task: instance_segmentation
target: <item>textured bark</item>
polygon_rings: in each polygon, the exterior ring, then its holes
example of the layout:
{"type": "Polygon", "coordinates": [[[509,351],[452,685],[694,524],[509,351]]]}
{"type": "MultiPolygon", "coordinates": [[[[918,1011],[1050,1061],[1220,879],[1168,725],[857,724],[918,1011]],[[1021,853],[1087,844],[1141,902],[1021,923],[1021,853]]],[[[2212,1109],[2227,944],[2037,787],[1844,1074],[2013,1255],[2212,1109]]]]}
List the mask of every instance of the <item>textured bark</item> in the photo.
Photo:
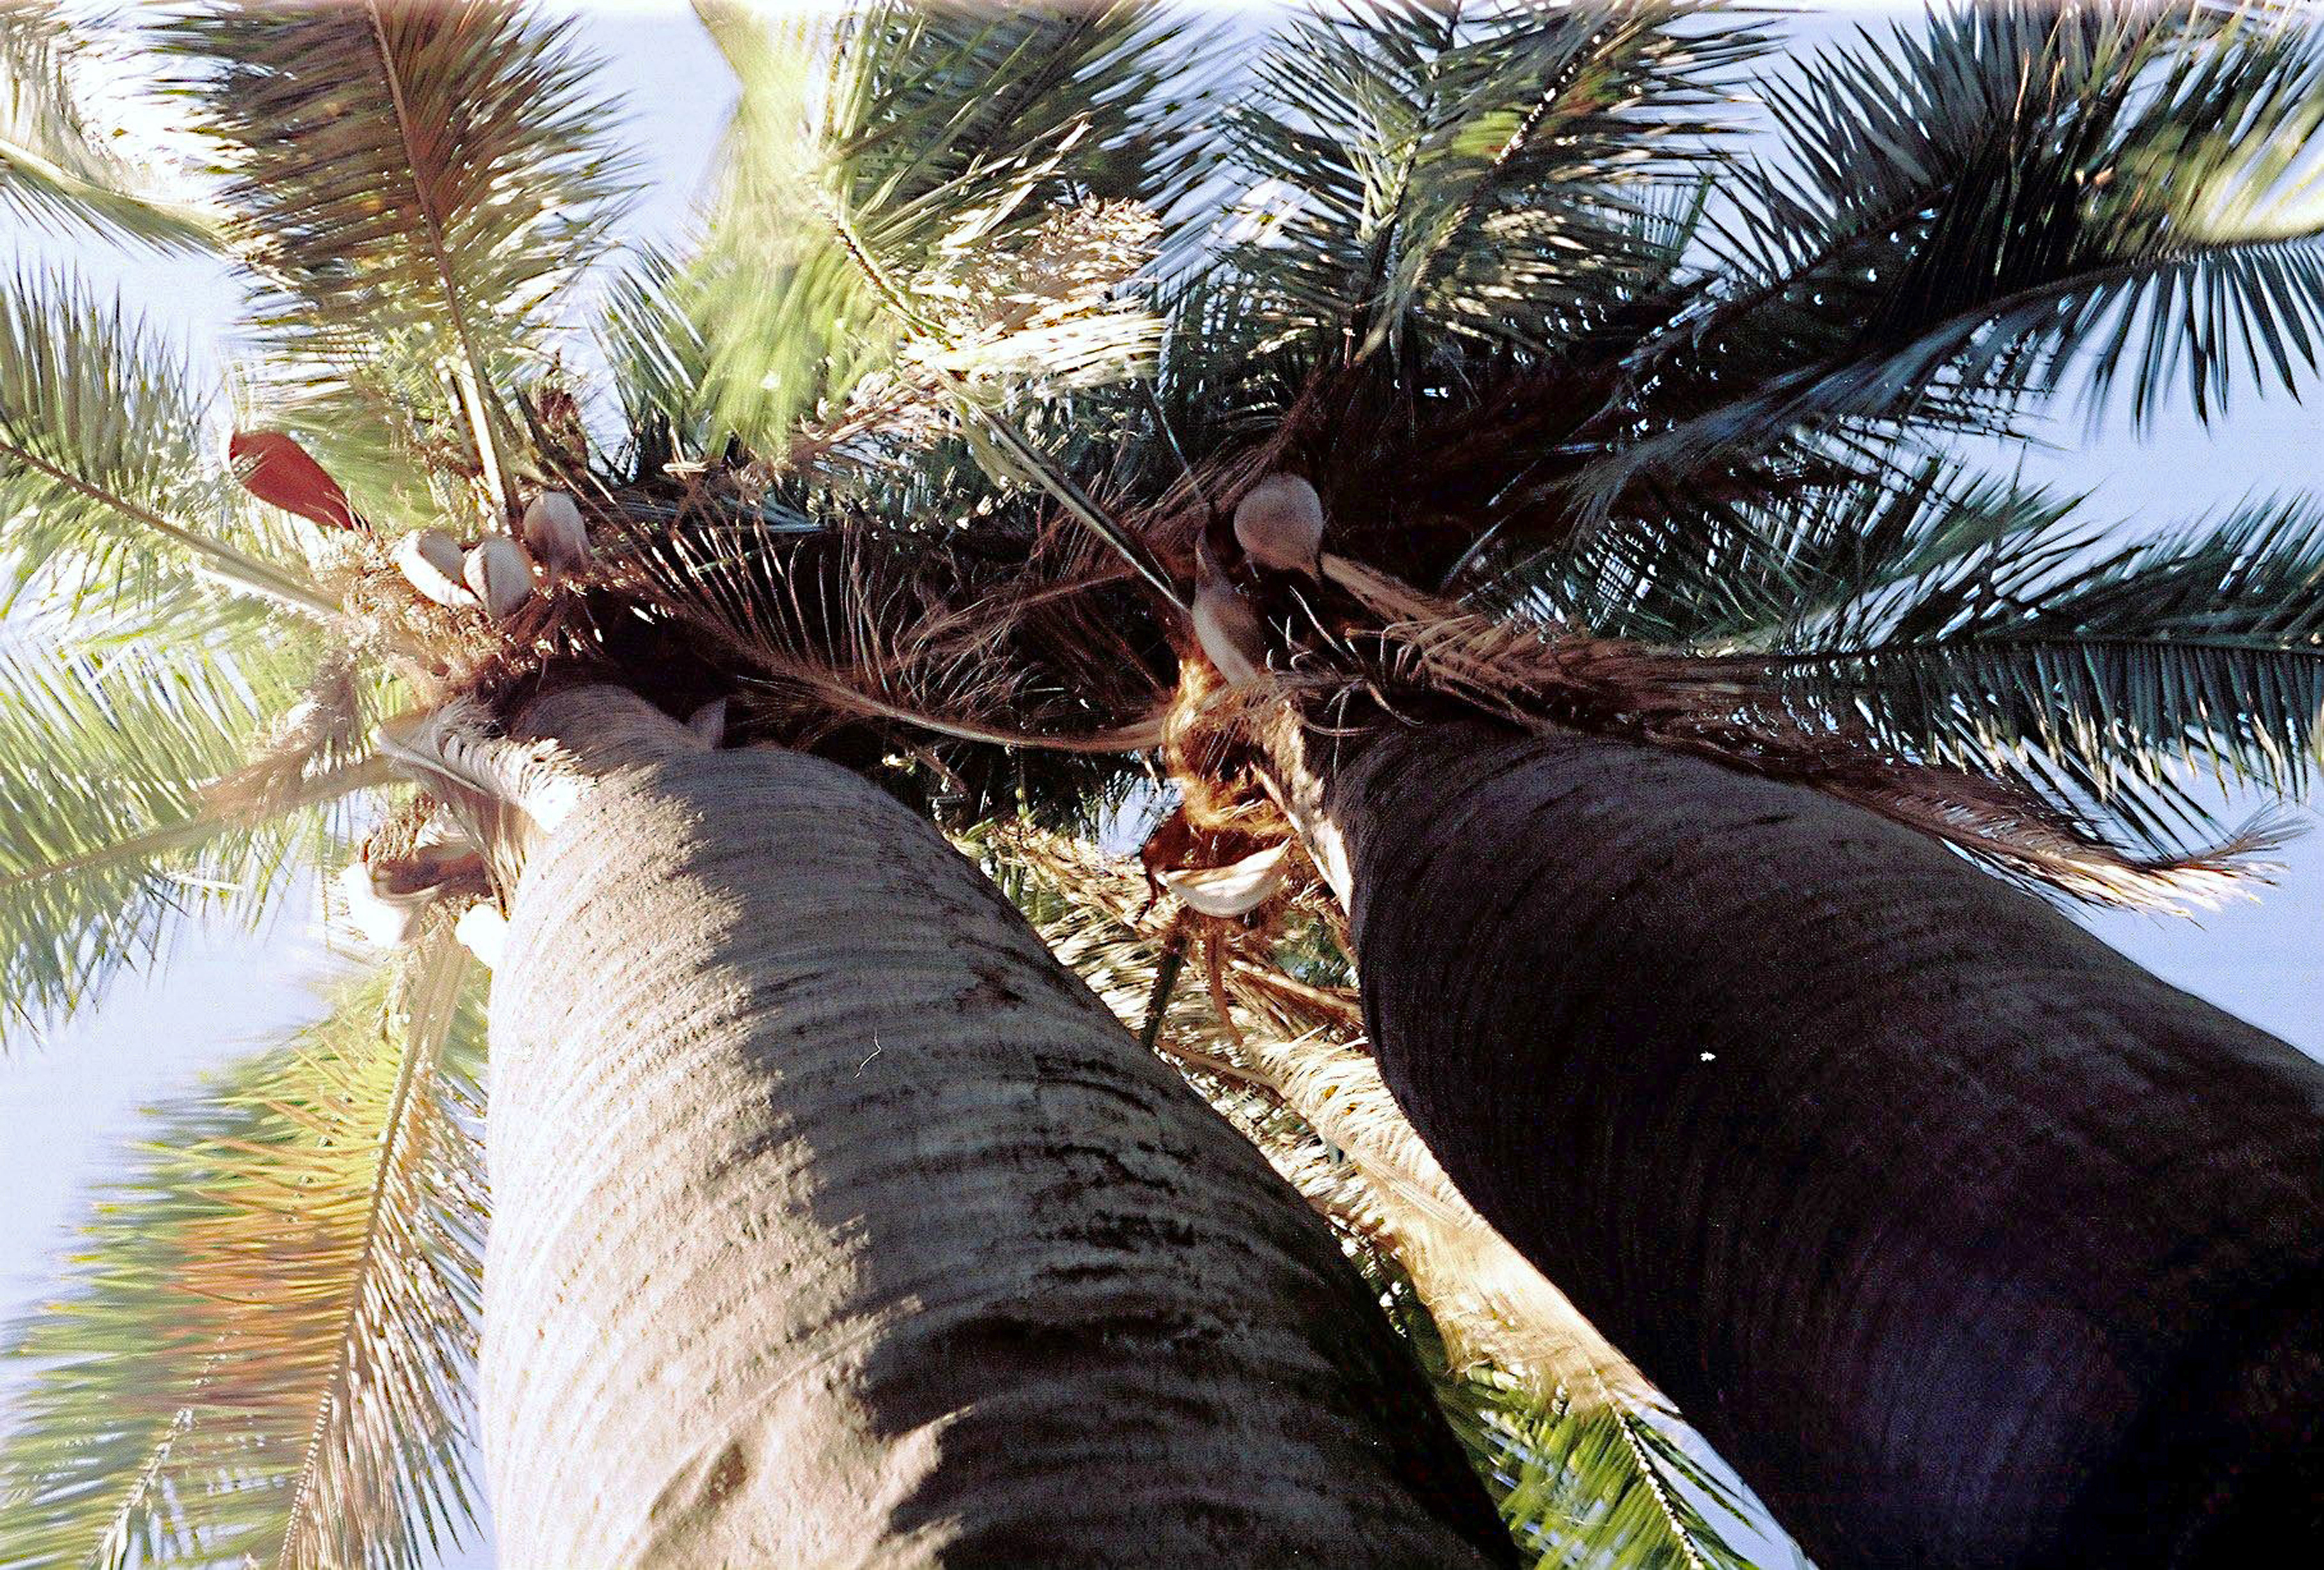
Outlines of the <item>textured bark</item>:
{"type": "Polygon", "coordinates": [[[1408,1358],[1328,1232],[1206,1105],[1126,1034],[979,873],[913,815],[835,766],[770,749],[715,753],[624,697],[598,691],[537,705],[534,727],[583,753],[601,778],[530,857],[493,994],[490,1150],[495,1211],[486,1279],[484,1417],[502,1562],[514,1570],[1086,1565],[1467,1565],[1507,1562],[1509,1545],[1408,1358]]]}
{"type": "Polygon", "coordinates": [[[1449,726],[1348,743],[1323,761],[1323,812],[1347,841],[1367,1021],[1390,1088],[1471,1200],[1681,1406],[1828,1570],[1849,1565],[2239,1565],[2324,1538],[2324,1074],[2292,1048],[2153,978],[2049,909],[1905,830],[1807,790],[1627,743],[1449,726]]]}

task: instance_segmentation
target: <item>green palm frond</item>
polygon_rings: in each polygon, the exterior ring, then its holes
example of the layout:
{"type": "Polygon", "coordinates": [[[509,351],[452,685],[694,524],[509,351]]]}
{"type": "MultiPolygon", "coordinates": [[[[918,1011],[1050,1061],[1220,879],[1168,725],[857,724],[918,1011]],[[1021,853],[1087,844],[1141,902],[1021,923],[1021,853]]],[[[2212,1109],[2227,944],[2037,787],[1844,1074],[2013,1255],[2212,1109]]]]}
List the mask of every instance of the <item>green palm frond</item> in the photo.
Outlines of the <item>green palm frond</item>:
{"type": "Polygon", "coordinates": [[[258,630],[237,643],[160,654],[149,643],[47,645],[16,637],[0,655],[0,986],[7,1033],[40,1031],[88,1005],[115,974],[156,962],[190,914],[222,910],[253,920],[281,894],[281,873],[327,822],[322,809],[354,790],[384,784],[384,775],[342,742],[356,722],[304,725],[300,701],[317,663],[316,653],[258,630]]]}
{"type": "Polygon", "coordinates": [[[2177,389],[2208,419],[2237,378],[2297,389],[2316,369],[2324,315],[2324,187],[2302,158],[2324,116],[2324,40],[2295,17],[2191,0],[2141,6],[2063,8],[2015,2],[1938,12],[1917,39],[1906,31],[1821,58],[1768,99],[1784,139],[1780,159],[1738,176],[1720,282],[1708,299],[1639,350],[1628,380],[1646,404],[1608,418],[1643,421],[1646,432],[1584,471],[1576,494],[1602,512],[1627,485],[1676,489],[1686,474],[1717,471],[1777,442],[1831,454],[1868,431],[2006,429],[2015,409],[2054,393],[2070,367],[2083,368],[2093,400],[2120,386],[2143,420],[2177,389]]]}
{"type": "Polygon", "coordinates": [[[362,505],[391,518],[419,510],[413,476],[434,468],[464,476],[479,503],[505,503],[511,461],[524,439],[504,395],[556,325],[559,293],[596,256],[621,177],[601,138],[608,112],[589,96],[586,63],[569,43],[570,23],[541,22],[521,5],[495,3],[448,6],[403,0],[292,10],[266,4],[214,5],[169,25],[161,39],[182,60],[183,85],[223,177],[229,242],[263,286],[252,324],[284,374],[296,369],[305,384],[289,392],[304,435],[362,505]]]}
{"type": "Polygon", "coordinates": [[[1710,22],[1692,0],[1614,5],[1477,6],[1381,0],[1296,22],[1273,41],[1259,66],[1259,96],[1237,106],[1229,143],[1247,189],[1229,216],[1223,263],[1268,298],[1272,333],[1308,342],[1310,355],[1360,359],[1387,348],[1403,376],[1423,376],[1447,337],[1542,351],[1577,334],[1660,259],[1643,205],[1656,186],[1692,183],[1713,150],[1711,106],[1730,95],[1731,71],[1766,46],[1762,33],[1710,22]]]}
{"type": "Polygon", "coordinates": [[[152,176],[99,134],[82,105],[82,71],[96,65],[84,33],[60,6],[37,0],[17,0],[0,9],[0,208],[38,226],[69,225],[164,249],[200,248],[215,243],[212,215],[162,193],[152,176]]]}
{"type": "Polygon", "coordinates": [[[284,1048],[245,1058],[205,1094],[181,1099],[158,1114],[142,1167],[110,1193],[87,1230],[90,1252],[60,1299],[15,1330],[9,1351],[34,1366],[0,1447],[0,1536],[13,1565],[261,1563],[298,1570],[417,1570],[440,1541],[462,1536],[477,1513],[462,1445],[480,1291],[484,1184],[476,1133],[482,1017],[466,953],[441,933],[398,966],[347,987],[330,1014],[284,1048]]]}
{"type": "Polygon", "coordinates": [[[2118,545],[2128,526],[2089,519],[2081,498],[1976,472],[1934,458],[1913,474],[1823,491],[1792,510],[1748,508],[1675,529],[1609,528],[1573,550],[1542,553],[1489,585],[1490,599],[1518,614],[1760,666],[1778,678],[1786,701],[1819,727],[1868,728],[1884,749],[1989,775],[2028,777],[2052,797],[2112,816],[2156,847],[2220,831],[2190,771],[2227,774],[2282,795],[2305,795],[2316,776],[2324,716],[2324,516],[2310,501],[2260,502],[2118,545]]]}
{"type": "Polygon", "coordinates": [[[338,609],[296,569],[276,565],[246,548],[256,537],[239,519],[223,473],[201,451],[208,400],[196,395],[182,359],[141,322],[67,279],[18,277],[0,299],[0,550],[11,596],[32,587],[68,604],[114,609],[149,600],[190,571],[231,590],[328,620],[338,609]]]}
{"type": "Polygon", "coordinates": [[[668,254],[645,248],[609,281],[598,319],[599,343],[622,407],[628,450],[617,455],[618,477],[634,481],[650,480],[670,461],[702,461],[720,446],[709,410],[710,350],[702,328],[705,313],[697,302],[701,284],[668,254]]]}
{"type": "Polygon", "coordinates": [[[1490,574],[1476,574],[1471,599],[1618,636],[1725,653],[1777,646],[1802,627],[1814,626],[1822,642],[1843,642],[1889,592],[1958,568],[1965,559],[2051,561],[2064,552],[2060,537],[2079,532],[2078,498],[1970,470],[1957,460],[1937,457],[1854,485],[1818,488],[1782,507],[1754,503],[1658,518],[1650,524],[1615,524],[1568,548],[1531,553],[1490,574]]]}
{"type": "Polygon", "coordinates": [[[1436,1383],[1441,1408],[1493,1494],[1508,1526],[1537,1570],[1754,1570],[1754,1562],[1727,1540],[1740,1525],[1764,1537],[1777,1536],[1761,1510],[1705,1468],[1668,1427],[1634,1410],[1540,1401],[1519,1385],[1489,1369],[1455,1374],[1447,1368],[1434,1328],[1409,1285],[1374,1266],[1392,1314],[1436,1383]]]}
{"type": "Polygon", "coordinates": [[[2212,826],[2180,766],[2223,772],[2282,795],[2306,795],[2324,767],[2324,507],[2299,499],[2254,503],[2120,547],[2104,543],[2120,531],[2061,525],[1960,551],[1926,573],[1789,629],[1773,662],[1796,702],[1822,713],[1857,716],[1911,751],[1988,772],[2028,766],[2048,784],[2116,814],[2153,841],[2212,826]]]}
{"type": "Polygon", "coordinates": [[[881,415],[883,399],[911,408],[1034,387],[1071,388],[1131,373],[1152,360],[1154,324],[1116,291],[1143,266],[1155,218],[1176,203],[1190,172],[1188,113],[1165,85],[1200,77],[1196,47],[1146,4],[942,8],[873,3],[821,23],[777,23],[733,7],[705,10],[742,89],[725,149],[726,175],[702,265],[715,406],[721,419],[761,453],[780,455],[796,423],[881,415]]]}

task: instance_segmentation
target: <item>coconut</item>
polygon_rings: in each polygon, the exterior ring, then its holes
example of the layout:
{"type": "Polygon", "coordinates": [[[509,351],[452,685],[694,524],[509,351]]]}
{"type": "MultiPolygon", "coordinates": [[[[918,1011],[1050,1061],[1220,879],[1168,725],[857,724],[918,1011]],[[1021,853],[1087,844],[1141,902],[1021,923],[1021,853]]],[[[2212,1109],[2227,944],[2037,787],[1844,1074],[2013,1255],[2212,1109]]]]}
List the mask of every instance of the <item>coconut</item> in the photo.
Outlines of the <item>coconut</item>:
{"type": "Polygon", "coordinates": [[[1280,891],[1286,880],[1286,865],[1290,846],[1286,842],[1250,854],[1223,867],[1159,873],[1159,882],[1190,909],[1205,916],[1230,918],[1244,915],[1280,891]]]}
{"type": "Polygon", "coordinates": [[[487,901],[472,905],[458,917],[454,929],[456,937],[487,969],[497,969],[505,946],[507,921],[497,908],[487,901]]]}
{"type": "Polygon", "coordinates": [[[1235,538],[1248,557],[1264,566],[1280,571],[1315,575],[1325,520],[1319,494],[1305,478],[1279,472],[1263,477],[1239,502],[1232,519],[1235,538]]]}
{"type": "Polygon", "coordinates": [[[493,621],[505,620],[530,599],[534,590],[532,563],[521,546],[505,535],[489,535],[467,551],[464,570],[465,582],[493,621]]]}
{"type": "Polygon", "coordinates": [[[351,923],[364,939],[380,947],[394,947],[405,946],[415,940],[427,906],[435,896],[432,889],[411,892],[396,892],[385,888],[365,863],[357,859],[342,869],[337,880],[347,905],[351,923]]]}
{"type": "Polygon", "coordinates": [[[585,518],[571,494],[561,491],[546,491],[533,498],[523,513],[521,527],[521,540],[533,558],[553,573],[575,573],[586,568],[591,559],[591,548],[585,518]]]}
{"type": "Polygon", "coordinates": [[[465,566],[462,550],[452,537],[440,530],[424,529],[404,537],[394,549],[391,559],[419,594],[436,604],[456,609],[475,607],[478,600],[462,580],[465,566]]]}

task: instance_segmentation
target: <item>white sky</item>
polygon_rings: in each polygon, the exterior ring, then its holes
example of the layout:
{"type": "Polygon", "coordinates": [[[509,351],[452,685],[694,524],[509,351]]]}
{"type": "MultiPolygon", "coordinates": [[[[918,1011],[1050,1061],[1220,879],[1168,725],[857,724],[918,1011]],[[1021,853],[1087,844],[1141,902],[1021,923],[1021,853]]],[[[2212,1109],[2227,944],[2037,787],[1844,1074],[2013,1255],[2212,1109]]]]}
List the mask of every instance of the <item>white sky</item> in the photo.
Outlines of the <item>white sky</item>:
{"type": "MultiPolygon", "coordinates": [[[[213,932],[184,946],[165,978],[122,985],[100,1014],[64,1032],[48,1048],[0,1064],[0,1323],[40,1302],[57,1279],[88,1188],[119,1168],[126,1145],[139,1136],[138,1109],[181,1091],[200,1073],[308,1016],[333,962],[300,907],[263,936],[213,932]]],[[[2053,434],[2064,451],[2026,454],[2027,476],[2096,488],[2095,513],[2156,525],[2215,509],[2252,493],[2324,491],[2324,431],[2314,411],[2281,399],[2242,399],[2228,427],[2208,436],[2187,417],[2168,418],[2142,443],[2113,429],[2089,443],[2073,422],[2053,434]]],[[[2316,939],[2324,906],[2324,835],[2294,843],[2282,882],[2257,904],[2238,904],[2200,920],[2106,914],[2089,921],[2103,937],[2169,980],[2324,1057],[2324,965],[2316,939]]],[[[728,75],[691,17],[677,7],[629,5],[585,8],[582,41],[607,61],[603,87],[629,108],[631,143],[650,159],[648,188],[631,234],[670,236],[685,225],[733,95],[728,75]]],[[[66,254],[160,319],[182,322],[195,345],[215,340],[233,309],[233,293],[209,268],[182,260],[115,263],[90,246],[60,246],[9,231],[23,265],[66,254]]],[[[1802,25],[1803,37],[1828,37],[1887,6],[1826,6],[1802,25]]],[[[492,1562],[486,1547],[445,1560],[447,1570],[479,1570],[492,1562]]],[[[5,1428],[7,1384],[0,1383],[0,1428],[5,1428]]]]}

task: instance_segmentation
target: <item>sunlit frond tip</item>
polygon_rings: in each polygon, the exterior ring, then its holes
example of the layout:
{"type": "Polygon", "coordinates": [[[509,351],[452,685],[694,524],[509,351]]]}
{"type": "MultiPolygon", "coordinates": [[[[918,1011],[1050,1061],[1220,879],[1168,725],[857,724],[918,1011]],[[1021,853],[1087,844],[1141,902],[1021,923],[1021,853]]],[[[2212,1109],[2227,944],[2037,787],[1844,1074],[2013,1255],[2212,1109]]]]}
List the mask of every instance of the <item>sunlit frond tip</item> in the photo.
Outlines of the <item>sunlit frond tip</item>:
{"type": "Polygon", "coordinates": [[[213,244],[216,215],[167,189],[153,169],[139,165],[99,133],[84,101],[90,77],[102,69],[81,22],[77,23],[63,7],[33,0],[12,0],[0,6],[0,207],[42,228],[62,226],[175,250],[213,244]]]}
{"type": "Polygon", "coordinates": [[[332,1013],[284,1049],[244,1060],[208,1091],[163,1111],[142,1168],[102,1205],[88,1231],[103,1268],[78,1274],[60,1300],[14,1329],[11,1352],[38,1362],[0,1445],[0,1535],[12,1564],[259,1563],[286,1570],[413,1570],[467,1530],[478,1510],[465,1448],[479,1298],[484,1196],[475,1129],[482,1023],[459,948],[440,934],[393,976],[379,974],[347,990],[332,1013]]]}

